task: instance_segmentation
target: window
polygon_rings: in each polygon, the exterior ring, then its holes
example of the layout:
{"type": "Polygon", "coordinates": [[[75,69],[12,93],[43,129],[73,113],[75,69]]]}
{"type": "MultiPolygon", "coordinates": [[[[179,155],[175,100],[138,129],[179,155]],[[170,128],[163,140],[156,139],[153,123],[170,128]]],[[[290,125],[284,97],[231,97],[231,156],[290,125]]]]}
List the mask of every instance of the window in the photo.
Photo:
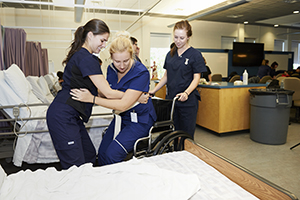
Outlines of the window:
{"type": "Polygon", "coordinates": [[[285,41],[283,40],[274,40],[274,51],[284,51],[285,45],[285,41]]]}
{"type": "Polygon", "coordinates": [[[236,42],[236,38],[234,37],[230,37],[222,36],[221,39],[221,48],[224,49],[232,49],[233,47],[233,42],[236,42]]]}
{"type": "Polygon", "coordinates": [[[292,41],[291,49],[294,53],[294,58],[293,69],[297,69],[298,66],[299,68],[300,64],[300,42],[298,41],[292,41]]]}
{"type": "MultiPolygon", "coordinates": [[[[163,68],[164,63],[166,55],[170,50],[170,45],[172,42],[171,38],[171,34],[157,33],[150,33],[150,65],[152,66],[154,61],[155,61],[157,68],[157,75],[159,79],[163,76],[165,70],[163,68]]],[[[152,77],[152,72],[151,75],[152,77]]]]}

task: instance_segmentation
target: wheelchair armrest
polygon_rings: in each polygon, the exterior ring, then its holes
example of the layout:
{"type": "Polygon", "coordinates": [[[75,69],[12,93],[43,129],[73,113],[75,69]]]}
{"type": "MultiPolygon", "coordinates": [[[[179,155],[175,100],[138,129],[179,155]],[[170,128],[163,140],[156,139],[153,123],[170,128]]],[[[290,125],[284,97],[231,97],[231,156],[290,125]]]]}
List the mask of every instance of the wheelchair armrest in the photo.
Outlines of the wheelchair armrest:
{"type": "Polygon", "coordinates": [[[155,128],[169,126],[174,124],[175,123],[171,120],[167,120],[169,121],[163,121],[155,122],[153,126],[155,128]]]}

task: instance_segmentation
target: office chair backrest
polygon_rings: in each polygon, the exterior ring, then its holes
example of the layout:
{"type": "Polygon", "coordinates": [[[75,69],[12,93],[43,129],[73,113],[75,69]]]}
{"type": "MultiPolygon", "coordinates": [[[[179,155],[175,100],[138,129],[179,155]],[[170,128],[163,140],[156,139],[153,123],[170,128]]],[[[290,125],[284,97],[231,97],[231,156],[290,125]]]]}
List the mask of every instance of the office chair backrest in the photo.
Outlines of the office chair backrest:
{"type": "Polygon", "coordinates": [[[283,86],[283,80],[288,77],[279,76],[281,77],[276,78],[279,82],[280,87],[282,84],[283,86]]]}
{"type": "Polygon", "coordinates": [[[276,79],[282,76],[283,74],[284,73],[280,73],[275,76],[276,79]]]}
{"type": "Polygon", "coordinates": [[[236,81],[237,80],[241,80],[241,79],[240,75],[235,75],[228,81],[232,83],[236,81]]]}
{"type": "Polygon", "coordinates": [[[267,75],[263,77],[262,77],[259,82],[260,83],[266,83],[267,81],[272,79],[272,77],[268,75],[267,75]]]}
{"type": "Polygon", "coordinates": [[[293,77],[299,77],[299,74],[298,73],[294,73],[290,76],[293,77]]]}
{"type": "Polygon", "coordinates": [[[288,90],[292,90],[296,92],[293,95],[293,101],[299,101],[300,99],[300,79],[298,78],[292,77],[288,77],[282,80],[283,82],[284,89],[288,90]]]}
{"type": "Polygon", "coordinates": [[[220,81],[218,82],[222,81],[222,75],[220,74],[213,74],[212,77],[212,81],[220,81]]]}

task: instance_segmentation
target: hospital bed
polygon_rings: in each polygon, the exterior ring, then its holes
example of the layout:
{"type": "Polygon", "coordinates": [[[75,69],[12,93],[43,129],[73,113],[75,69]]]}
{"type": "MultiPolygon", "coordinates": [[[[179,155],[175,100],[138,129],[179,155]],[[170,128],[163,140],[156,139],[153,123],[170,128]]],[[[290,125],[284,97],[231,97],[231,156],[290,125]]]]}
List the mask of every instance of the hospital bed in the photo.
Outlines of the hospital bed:
{"type": "MultiPolygon", "coordinates": [[[[293,194],[281,188],[210,150],[194,142],[179,131],[171,131],[154,147],[150,157],[145,157],[141,159],[132,159],[128,161],[102,167],[94,167],[90,164],[85,164],[79,167],[74,166],[67,170],[59,171],[53,168],[32,172],[28,170],[7,176],[1,167],[0,170],[0,199],[17,199],[19,194],[24,199],[100,199],[128,199],[169,199],[291,199],[297,199],[293,194]],[[185,141],[178,149],[172,148],[174,140],[185,141]],[[182,149],[184,151],[171,151],[182,149]]],[[[45,119],[32,122],[19,122],[21,127],[25,126],[18,131],[28,130],[26,136],[18,138],[14,156],[14,162],[38,162],[45,163],[58,161],[57,157],[49,155],[49,150],[45,150],[45,157],[39,156],[44,138],[49,137],[48,133],[44,133],[45,119]],[[39,131],[43,133],[30,133],[30,131],[39,131]],[[16,152],[22,155],[16,156],[16,152]]],[[[14,105],[20,105],[20,115],[25,120],[29,115],[29,103],[42,104],[29,94],[26,99],[35,99],[24,103],[24,99],[3,86],[7,82],[3,82],[3,74],[0,72],[0,102],[7,114],[14,120],[14,111],[5,106],[5,100],[14,105]],[[12,95],[12,99],[6,99],[8,94],[12,95]]],[[[30,112],[35,118],[44,117],[47,106],[43,105],[33,108],[30,112]]],[[[44,147],[51,146],[52,142],[44,147]]]]}
{"type": "MultiPolygon", "coordinates": [[[[11,122],[13,129],[0,133],[0,140],[6,140],[17,139],[13,143],[14,148],[13,152],[6,152],[0,155],[4,156],[4,158],[11,156],[12,153],[14,165],[21,167],[23,161],[30,164],[39,163],[51,163],[59,161],[52,143],[46,122],[46,114],[48,106],[54,98],[51,93],[45,78],[43,77],[25,77],[23,73],[18,66],[13,65],[4,71],[0,71],[0,110],[5,119],[0,119],[0,122],[11,122]]],[[[89,121],[86,125],[88,132],[97,151],[102,138],[102,132],[109,124],[113,117],[111,110],[98,106],[94,106],[91,119],[89,121]]]]}
{"type": "Polygon", "coordinates": [[[240,199],[244,200],[261,199],[294,200],[298,198],[295,195],[287,191],[244,168],[234,163],[214,152],[191,140],[187,139],[185,142],[185,150],[166,153],[140,159],[132,159],[128,161],[101,167],[94,167],[90,164],[85,164],[79,167],[74,166],[67,170],[57,171],[53,168],[32,172],[28,170],[7,176],[4,171],[0,168],[0,199],[18,199],[19,196],[25,199],[138,199],[177,199],[175,200],[185,199],[195,200],[202,199],[240,199]]]}

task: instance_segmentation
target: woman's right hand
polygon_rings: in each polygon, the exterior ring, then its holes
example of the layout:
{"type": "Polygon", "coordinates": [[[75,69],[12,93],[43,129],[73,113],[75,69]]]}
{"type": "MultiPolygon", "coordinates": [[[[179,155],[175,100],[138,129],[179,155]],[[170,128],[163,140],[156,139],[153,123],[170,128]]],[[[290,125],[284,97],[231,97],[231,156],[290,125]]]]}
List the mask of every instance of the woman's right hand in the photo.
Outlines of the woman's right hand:
{"type": "Polygon", "coordinates": [[[148,93],[145,93],[141,94],[141,95],[138,100],[138,102],[143,104],[147,104],[149,98],[149,94],[148,93]]]}
{"type": "Polygon", "coordinates": [[[84,89],[71,89],[70,95],[72,96],[72,99],[83,102],[93,103],[94,98],[94,94],[93,96],[88,89],[82,88],[84,89]]]}

